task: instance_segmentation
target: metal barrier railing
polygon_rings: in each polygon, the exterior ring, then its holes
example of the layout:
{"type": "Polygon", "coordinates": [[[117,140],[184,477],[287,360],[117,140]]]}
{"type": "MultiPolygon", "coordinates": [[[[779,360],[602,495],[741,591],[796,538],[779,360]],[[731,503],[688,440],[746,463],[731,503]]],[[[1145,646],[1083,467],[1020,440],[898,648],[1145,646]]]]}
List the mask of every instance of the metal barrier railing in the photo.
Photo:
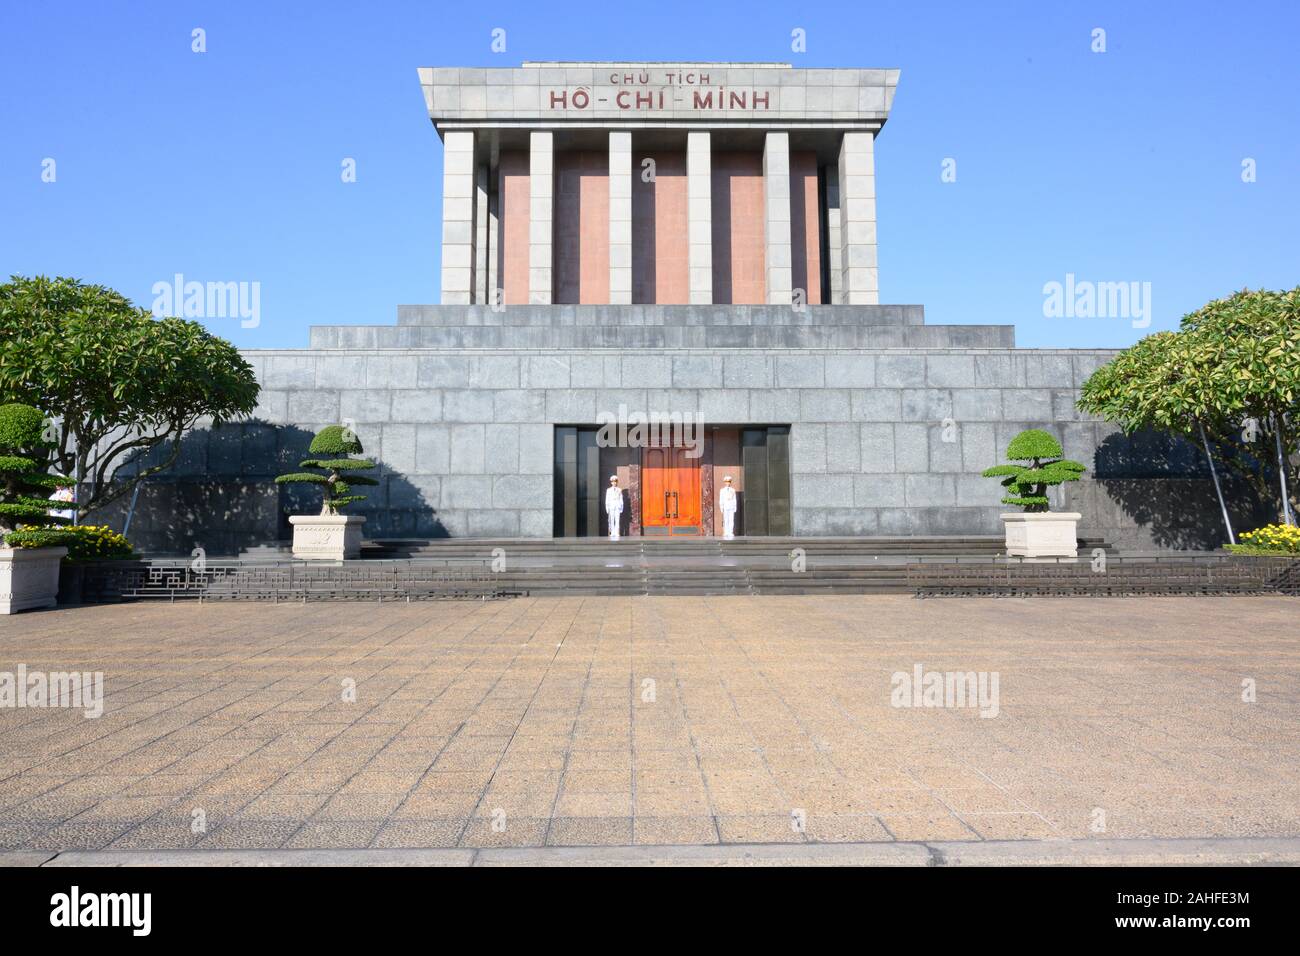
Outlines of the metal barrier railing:
{"type": "Polygon", "coordinates": [[[437,560],[322,564],[290,561],[263,563],[231,562],[195,562],[158,560],[126,563],[116,562],[87,566],[82,583],[82,593],[88,600],[120,600],[127,599],[292,601],[323,600],[427,600],[502,597],[506,593],[486,559],[447,559],[437,560]]]}
{"type": "MultiPolygon", "coordinates": [[[[488,559],[461,558],[321,563],[285,560],[268,562],[230,561],[189,562],[183,559],[90,563],[80,567],[79,598],[88,603],[134,599],[264,601],[399,601],[488,598],[530,593],[530,569],[518,569],[509,575],[493,573],[488,559]]],[[[921,597],[972,595],[1005,596],[1104,596],[1176,594],[1300,594],[1300,557],[1226,555],[1109,555],[1054,559],[1023,559],[1000,556],[915,556],[896,564],[896,587],[921,597]]],[[[821,580],[792,575],[777,585],[836,589],[821,580]]],[[[744,585],[728,577],[727,590],[759,592],[746,568],[744,585]]],[[[678,577],[659,575],[655,593],[671,593],[678,577]]],[[[870,578],[843,583],[845,590],[870,589],[870,578]]],[[[846,573],[872,566],[843,569],[846,573]]]]}
{"type": "Polygon", "coordinates": [[[1034,559],[984,556],[955,559],[915,560],[906,565],[906,582],[917,596],[987,595],[992,596],[1085,596],[1233,594],[1300,594],[1300,558],[1217,554],[1203,555],[1152,555],[1034,559]]]}

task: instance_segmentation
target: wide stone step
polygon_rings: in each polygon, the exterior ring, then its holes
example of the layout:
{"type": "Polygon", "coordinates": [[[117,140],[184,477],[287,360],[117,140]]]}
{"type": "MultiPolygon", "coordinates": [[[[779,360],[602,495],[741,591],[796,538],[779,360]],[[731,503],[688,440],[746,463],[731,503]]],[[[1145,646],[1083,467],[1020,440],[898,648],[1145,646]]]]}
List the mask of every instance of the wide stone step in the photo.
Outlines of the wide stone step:
{"type": "MultiPolygon", "coordinates": [[[[962,536],[796,537],[755,537],[726,540],[718,538],[624,538],[616,542],[600,537],[545,539],[537,538],[496,539],[492,538],[402,539],[383,539],[366,542],[366,548],[398,550],[425,550],[431,553],[488,552],[498,547],[519,552],[627,554],[652,553],[783,553],[794,547],[829,552],[933,551],[951,549],[1000,549],[1003,544],[1002,536],[962,536]]],[[[1101,539],[1081,538],[1082,543],[1101,539]]]]}
{"type": "MultiPolygon", "coordinates": [[[[745,594],[915,594],[916,581],[907,568],[919,561],[937,563],[932,589],[955,592],[987,588],[988,576],[1005,547],[1002,536],[967,535],[932,537],[888,536],[868,538],[827,537],[695,538],[624,538],[614,543],[603,538],[550,539],[400,539],[366,542],[360,567],[422,567],[479,567],[496,593],[538,596],[736,595],[745,594]],[[492,561],[504,553],[507,569],[488,574],[492,561]],[[802,550],[802,563],[796,571],[791,554],[796,547],[802,550]]],[[[1102,538],[1079,538],[1080,555],[1085,565],[1094,547],[1113,551],[1102,538]]],[[[1165,577],[1164,585],[1180,585],[1165,577]]]]}
{"type": "Polygon", "coordinates": [[[517,326],[313,326],[310,331],[311,349],[495,349],[518,350],[666,349],[879,349],[912,348],[954,349],[1014,347],[1014,326],[986,325],[924,326],[906,325],[851,325],[767,326],[517,326]]]}
{"type": "MultiPolygon", "coordinates": [[[[362,558],[428,560],[462,558],[492,558],[499,548],[508,561],[522,558],[534,561],[602,560],[616,561],[706,558],[789,560],[794,549],[801,549],[807,560],[895,558],[905,556],[993,556],[1004,552],[1004,540],[999,536],[965,536],[961,537],[803,538],[754,538],[725,541],[714,538],[664,540],[651,538],[625,539],[615,543],[602,538],[560,539],[471,539],[368,541],[362,550],[362,558]]],[[[1080,555],[1089,555],[1097,547],[1113,554],[1113,548],[1101,538],[1089,537],[1077,540],[1080,555]]]]}
{"type": "Polygon", "coordinates": [[[515,305],[495,308],[486,305],[398,305],[398,326],[455,327],[534,327],[601,326],[635,327],[702,326],[924,325],[924,307],[919,305],[808,305],[798,311],[789,306],[759,305],[515,305]]]}

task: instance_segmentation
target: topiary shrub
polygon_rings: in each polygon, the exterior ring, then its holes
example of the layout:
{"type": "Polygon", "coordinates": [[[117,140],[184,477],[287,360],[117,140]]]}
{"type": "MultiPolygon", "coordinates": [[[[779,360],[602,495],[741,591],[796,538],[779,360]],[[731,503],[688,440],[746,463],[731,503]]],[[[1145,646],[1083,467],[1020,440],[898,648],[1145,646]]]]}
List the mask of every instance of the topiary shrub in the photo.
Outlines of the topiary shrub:
{"type": "Polygon", "coordinates": [[[48,495],[56,489],[74,484],[72,480],[49,473],[47,459],[51,443],[44,438],[45,418],[37,408],[21,404],[0,405],[0,538],[14,546],[9,540],[10,534],[21,524],[63,525],[69,523],[69,519],[51,515],[50,510],[62,508],[62,503],[51,502],[48,495]]]}
{"type": "Polygon", "coordinates": [[[1300,527],[1281,524],[1274,524],[1240,534],[1240,544],[1228,544],[1224,546],[1230,552],[1242,554],[1300,554],[1300,527]]]}
{"type": "Polygon", "coordinates": [[[1000,477],[1004,479],[1001,483],[1008,493],[1000,500],[1005,504],[1022,507],[1026,512],[1045,512],[1049,510],[1048,488],[1070,481],[1077,481],[1086,469],[1084,465],[1063,458],[1063,449],[1054,436],[1042,429],[1029,429],[1016,436],[1008,446],[1006,458],[1026,464],[1005,464],[988,468],[982,473],[984,477],[1000,477]]]}
{"type": "Polygon", "coordinates": [[[367,496],[350,494],[353,486],[373,486],[379,483],[372,477],[352,473],[373,468],[376,463],[367,459],[354,459],[349,456],[364,452],[362,444],[350,429],[335,425],[324,428],[315,436],[309,448],[309,453],[314,456],[300,462],[300,467],[315,469],[309,472],[296,472],[278,476],[275,482],[283,484],[305,483],[320,485],[324,498],[320,515],[336,515],[343,506],[363,499],[367,496]]]}
{"type": "Polygon", "coordinates": [[[12,547],[29,548],[63,546],[68,548],[68,554],[65,559],[70,561],[128,559],[135,556],[134,550],[126,537],[106,526],[72,525],[65,527],[32,527],[24,526],[9,534],[8,540],[12,547]]]}

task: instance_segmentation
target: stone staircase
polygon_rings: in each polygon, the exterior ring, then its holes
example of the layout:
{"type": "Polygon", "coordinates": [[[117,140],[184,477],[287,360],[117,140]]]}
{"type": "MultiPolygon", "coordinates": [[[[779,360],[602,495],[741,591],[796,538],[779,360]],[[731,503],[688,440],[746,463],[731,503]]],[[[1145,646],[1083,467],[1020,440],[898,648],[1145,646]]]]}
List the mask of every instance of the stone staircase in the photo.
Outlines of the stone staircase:
{"type": "MultiPolygon", "coordinates": [[[[562,596],[607,595],[700,595],[845,593],[911,594],[906,567],[911,562],[995,557],[1003,551],[1003,538],[991,536],[958,537],[834,538],[742,538],[726,541],[715,538],[626,538],[614,543],[604,539],[461,539],[372,541],[363,546],[363,560],[451,561],[505,559],[505,569],[492,577],[507,593],[562,596]],[[792,551],[802,549],[801,570],[796,569],[792,551]]],[[[1079,541],[1080,555],[1089,555],[1095,547],[1114,552],[1102,539],[1088,538],[1079,541]]]]}
{"type": "MultiPolygon", "coordinates": [[[[549,558],[560,562],[580,558],[644,558],[648,560],[671,558],[748,558],[761,557],[786,561],[794,548],[801,548],[808,556],[862,558],[955,555],[998,555],[1005,549],[1002,536],[961,536],[837,537],[758,537],[727,540],[713,537],[625,537],[614,543],[602,537],[580,538],[500,538],[393,539],[366,541],[361,556],[370,559],[429,559],[463,557],[491,558],[495,549],[502,549],[510,557],[549,558]]],[[[1102,547],[1112,550],[1101,538],[1079,538],[1079,549],[1102,547]]]]}

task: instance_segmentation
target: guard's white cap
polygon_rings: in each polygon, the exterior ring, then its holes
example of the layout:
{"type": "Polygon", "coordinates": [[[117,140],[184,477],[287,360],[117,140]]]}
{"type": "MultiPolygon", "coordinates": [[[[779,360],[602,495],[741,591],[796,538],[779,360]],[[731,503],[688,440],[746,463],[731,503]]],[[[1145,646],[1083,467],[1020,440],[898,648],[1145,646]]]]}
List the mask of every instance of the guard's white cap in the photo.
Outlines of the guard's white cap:
{"type": "Polygon", "coordinates": [[[725,481],[723,482],[730,482],[733,480],[731,476],[725,476],[723,480],[725,481]]]}
{"type": "Polygon", "coordinates": [[[618,481],[618,476],[616,475],[611,475],[609,481],[614,482],[618,481]]]}

